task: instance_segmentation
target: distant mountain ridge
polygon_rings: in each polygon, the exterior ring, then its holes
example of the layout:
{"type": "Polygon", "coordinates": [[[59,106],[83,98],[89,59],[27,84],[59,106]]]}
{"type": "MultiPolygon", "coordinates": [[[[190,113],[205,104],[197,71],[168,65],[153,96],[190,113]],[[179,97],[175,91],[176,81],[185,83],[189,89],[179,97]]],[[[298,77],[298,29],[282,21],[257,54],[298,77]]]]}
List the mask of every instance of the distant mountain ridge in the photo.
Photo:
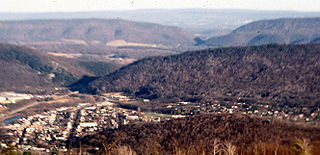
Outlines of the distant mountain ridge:
{"type": "Polygon", "coordinates": [[[228,9],[199,9],[191,8],[189,9],[142,9],[136,10],[114,11],[109,11],[77,12],[64,12],[42,13],[0,13],[0,20],[9,20],[54,19],[82,19],[99,18],[110,19],[119,18],[127,20],[155,23],[180,27],[192,32],[197,33],[205,37],[217,36],[225,34],[238,27],[249,22],[266,19],[286,18],[301,17],[320,17],[320,12],[308,12],[286,11],[272,11],[250,10],[228,9]]]}
{"type": "Polygon", "coordinates": [[[94,45],[98,44],[105,45],[110,41],[119,40],[124,40],[128,42],[151,44],[171,45],[182,44],[187,44],[192,45],[193,41],[193,36],[192,34],[177,27],[148,23],[136,22],[118,19],[72,19],[68,20],[37,20],[15,21],[0,21],[0,41],[4,42],[23,43],[29,44],[30,43],[42,44],[55,43],[64,43],[83,44],[94,45]]]}
{"type": "Polygon", "coordinates": [[[266,20],[256,21],[242,26],[236,29],[229,34],[223,36],[210,38],[206,40],[204,44],[210,46],[219,46],[217,47],[226,46],[239,46],[258,45],[274,43],[283,44],[292,44],[311,43],[315,43],[320,42],[320,18],[283,18],[285,19],[266,20]]]}
{"type": "Polygon", "coordinates": [[[168,26],[157,24],[131,21],[119,19],[58,19],[54,20],[35,20],[13,21],[0,21],[0,42],[10,43],[18,45],[22,45],[31,47],[43,52],[49,52],[53,55],[70,58],[78,58],[83,60],[98,61],[103,61],[111,63],[127,64],[141,58],[158,55],[168,55],[176,53],[184,49],[194,47],[194,35],[180,28],[173,26],[168,26]]]}
{"type": "Polygon", "coordinates": [[[138,97],[153,99],[165,99],[170,98],[185,101],[199,101],[201,102],[212,101],[217,97],[223,96],[227,98],[243,98],[265,100],[269,102],[296,104],[307,104],[311,105],[320,103],[320,45],[318,44],[312,44],[308,45],[268,45],[248,47],[228,48],[211,49],[193,52],[188,52],[178,55],[162,57],[154,57],[141,60],[124,67],[106,76],[89,83],[89,87],[84,87],[81,91],[94,93],[115,92],[121,92],[138,97]]]}

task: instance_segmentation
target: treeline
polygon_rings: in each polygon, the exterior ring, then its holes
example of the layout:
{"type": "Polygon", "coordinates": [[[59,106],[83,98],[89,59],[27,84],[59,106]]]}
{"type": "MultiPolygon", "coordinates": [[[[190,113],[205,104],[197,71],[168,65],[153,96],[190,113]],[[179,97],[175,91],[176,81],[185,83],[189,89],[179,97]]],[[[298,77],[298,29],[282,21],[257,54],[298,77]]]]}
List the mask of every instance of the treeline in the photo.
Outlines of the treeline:
{"type": "Polygon", "coordinates": [[[117,151],[128,151],[139,154],[220,154],[248,154],[297,154],[302,153],[318,154],[320,149],[320,128],[303,125],[292,124],[288,122],[284,122],[279,120],[269,120],[265,118],[254,117],[245,115],[229,114],[211,114],[209,115],[201,115],[157,123],[145,123],[126,125],[117,130],[107,130],[96,135],[88,136],[80,140],[76,140],[73,147],[77,148],[81,147],[85,148],[100,147],[100,153],[115,154],[120,153],[117,151]]]}

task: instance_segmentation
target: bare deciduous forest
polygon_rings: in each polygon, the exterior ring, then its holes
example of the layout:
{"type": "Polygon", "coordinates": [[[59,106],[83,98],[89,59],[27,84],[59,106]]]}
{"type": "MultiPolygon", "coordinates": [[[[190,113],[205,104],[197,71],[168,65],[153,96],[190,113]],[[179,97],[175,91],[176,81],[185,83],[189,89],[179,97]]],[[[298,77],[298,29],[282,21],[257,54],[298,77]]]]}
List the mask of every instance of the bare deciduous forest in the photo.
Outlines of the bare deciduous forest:
{"type": "Polygon", "coordinates": [[[101,133],[80,139],[73,143],[75,148],[80,148],[80,142],[83,148],[98,147],[106,153],[115,154],[120,153],[117,151],[131,150],[131,152],[139,154],[258,154],[303,154],[307,153],[316,154],[320,153],[320,128],[307,125],[301,125],[275,119],[271,120],[265,118],[234,114],[210,114],[208,115],[201,115],[178,119],[157,123],[142,123],[123,126],[117,130],[107,130],[101,133]]]}
{"type": "Polygon", "coordinates": [[[162,57],[154,57],[141,60],[124,67],[106,76],[89,83],[89,87],[84,87],[81,91],[94,93],[111,92],[124,92],[128,95],[132,95],[136,97],[152,99],[168,99],[168,98],[185,101],[200,102],[204,102],[213,101],[215,97],[236,98],[245,98],[295,106],[304,105],[319,106],[320,96],[320,52],[320,44],[308,44],[306,45],[267,45],[247,47],[236,47],[212,49],[182,53],[184,54],[162,57]]]}

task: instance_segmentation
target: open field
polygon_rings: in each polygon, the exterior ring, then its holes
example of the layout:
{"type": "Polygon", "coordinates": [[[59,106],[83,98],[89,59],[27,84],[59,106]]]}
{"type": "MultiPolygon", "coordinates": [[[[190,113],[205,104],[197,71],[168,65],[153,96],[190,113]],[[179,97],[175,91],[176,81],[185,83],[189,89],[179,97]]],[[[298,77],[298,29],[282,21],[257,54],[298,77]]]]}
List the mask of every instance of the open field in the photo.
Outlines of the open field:
{"type": "Polygon", "coordinates": [[[80,53],[64,53],[52,52],[48,52],[48,54],[55,56],[61,57],[72,58],[78,58],[84,55],[80,53]]]}
{"type": "Polygon", "coordinates": [[[155,48],[159,46],[155,44],[138,43],[132,42],[128,42],[124,40],[112,40],[114,41],[107,42],[107,44],[105,45],[110,46],[118,47],[125,46],[130,46],[145,47],[153,47],[155,48]]]}

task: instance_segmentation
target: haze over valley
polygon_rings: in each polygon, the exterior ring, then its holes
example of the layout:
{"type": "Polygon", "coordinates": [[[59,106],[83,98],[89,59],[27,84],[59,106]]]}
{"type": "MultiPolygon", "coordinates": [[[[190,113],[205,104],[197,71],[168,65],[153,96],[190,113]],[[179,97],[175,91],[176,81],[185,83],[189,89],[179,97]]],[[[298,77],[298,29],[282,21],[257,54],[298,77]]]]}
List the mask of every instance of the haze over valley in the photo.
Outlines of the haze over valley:
{"type": "Polygon", "coordinates": [[[100,11],[74,12],[42,13],[0,13],[0,18],[7,21],[18,20],[40,20],[49,19],[53,20],[58,19],[88,19],[92,18],[105,19],[120,19],[159,24],[165,25],[176,26],[184,29],[197,35],[203,36],[204,38],[226,34],[238,27],[251,22],[259,20],[282,18],[288,18],[319,17],[320,13],[313,11],[308,12],[296,11],[265,11],[257,10],[235,9],[141,9],[137,10],[115,11],[100,11]]]}
{"type": "MultiPolygon", "coordinates": [[[[85,10],[73,12],[67,11],[31,11],[0,12],[0,154],[176,154],[208,154],[219,155],[246,154],[320,154],[320,82],[320,10],[306,10],[282,9],[278,10],[241,7],[230,9],[214,9],[209,1],[195,8],[111,10],[107,11],[85,10]]],[[[141,3],[137,0],[129,3],[132,7],[141,3]]],[[[62,2],[58,0],[52,6],[57,6],[62,2]]],[[[190,0],[183,5],[191,4],[190,0]]]]}

